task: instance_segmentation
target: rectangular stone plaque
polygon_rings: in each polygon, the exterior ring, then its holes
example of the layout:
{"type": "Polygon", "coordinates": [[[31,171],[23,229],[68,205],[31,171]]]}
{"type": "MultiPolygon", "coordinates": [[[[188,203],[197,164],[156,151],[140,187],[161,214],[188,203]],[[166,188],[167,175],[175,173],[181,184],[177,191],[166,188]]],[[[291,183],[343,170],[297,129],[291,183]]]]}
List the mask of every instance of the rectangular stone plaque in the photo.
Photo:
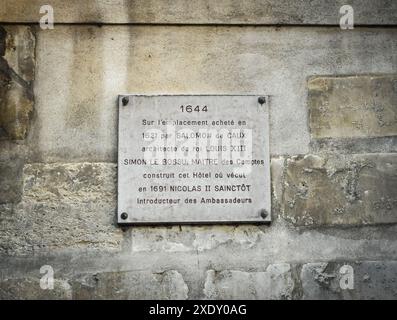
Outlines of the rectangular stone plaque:
{"type": "Polygon", "coordinates": [[[119,98],[118,196],[118,224],[157,224],[262,223],[271,221],[271,197],[269,143],[269,111],[266,97],[252,96],[204,95],[178,95],[163,96],[126,95],[119,98]]]}

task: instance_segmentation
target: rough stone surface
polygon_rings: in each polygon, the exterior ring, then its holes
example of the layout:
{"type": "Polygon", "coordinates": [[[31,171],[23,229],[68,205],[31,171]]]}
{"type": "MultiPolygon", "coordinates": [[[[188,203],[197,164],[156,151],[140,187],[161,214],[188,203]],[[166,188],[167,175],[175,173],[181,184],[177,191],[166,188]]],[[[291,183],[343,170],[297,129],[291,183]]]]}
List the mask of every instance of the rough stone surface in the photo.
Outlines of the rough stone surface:
{"type": "Polygon", "coordinates": [[[14,27],[5,29],[0,26],[0,126],[0,139],[21,140],[25,138],[27,134],[33,109],[34,102],[32,85],[32,81],[34,77],[35,45],[35,37],[29,27],[14,27]]]}
{"type": "Polygon", "coordinates": [[[397,153],[397,136],[389,136],[391,137],[351,138],[336,138],[313,139],[310,144],[311,152],[316,153],[327,152],[344,153],[348,154],[353,153],[397,153]]]}
{"type": "Polygon", "coordinates": [[[75,204],[76,203],[90,203],[107,202],[113,203],[116,199],[116,165],[109,163],[55,163],[49,164],[35,163],[25,165],[24,170],[24,200],[46,203],[50,202],[75,204]]]}
{"type": "Polygon", "coordinates": [[[396,225],[353,228],[332,228],[320,230],[306,229],[299,232],[283,224],[281,218],[270,227],[246,226],[224,226],[202,227],[188,226],[168,228],[163,227],[149,228],[133,228],[127,233],[128,237],[124,243],[124,252],[134,256],[144,257],[142,263],[151,264],[161,267],[163,258],[168,266],[175,268],[184,266],[188,269],[204,268],[218,270],[239,270],[256,268],[265,264],[283,261],[292,261],[301,263],[308,261],[323,261],[345,257],[356,259],[390,259],[397,255],[397,240],[395,233],[397,229],[396,225]]]}
{"type": "Polygon", "coordinates": [[[188,288],[181,274],[174,270],[162,271],[164,272],[153,273],[146,271],[115,272],[103,273],[81,276],[72,283],[74,299],[120,299],[124,300],[129,299],[138,300],[142,299],[179,300],[183,300],[188,298],[188,288]]]}
{"type": "Polygon", "coordinates": [[[68,281],[54,279],[54,288],[50,290],[46,289],[44,290],[40,288],[40,278],[18,278],[16,279],[0,279],[0,299],[3,300],[68,300],[72,299],[72,293],[71,288],[68,281]]]}
{"type": "Polygon", "coordinates": [[[89,274],[75,274],[67,280],[62,279],[56,271],[54,274],[54,289],[42,289],[40,286],[40,275],[37,271],[39,278],[32,276],[20,278],[4,278],[0,279],[0,299],[32,299],[37,300],[52,299],[50,300],[59,299],[65,300],[72,299],[120,299],[124,300],[131,299],[151,299],[170,300],[168,299],[182,300],[188,298],[188,288],[181,274],[174,270],[161,271],[163,272],[154,273],[146,271],[105,272],[89,274]]]}
{"type": "MultiPolygon", "coordinates": [[[[123,0],[87,0],[83,2],[76,0],[68,0],[67,4],[61,0],[49,0],[44,3],[53,6],[55,14],[55,21],[59,23],[81,22],[120,23],[154,23],[211,24],[315,24],[338,25],[341,15],[338,10],[347,2],[340,0],[335,1],[319,0],[313,0],[308,3],[298,0],[251,0],[242,2],[238,0],[228,0],[216,1],[198,0],[188,3],[184,0],[156,0],[152,1],[142,0],[127,1],[123,0]]],[[[368,0],[350,0],[349,3],[354,9],[356,24],[380,25],[385,24],[397,24],[397,7],[395,1],[383,0],[372,1],[368,0]]],[[[3,4],[0,10],[0,21],[15,22],[37,22],[42,15],[39,14],[39,9],[43,2],[36,0],[2,0],[3,4]]]]}
{"type": "Polygon", "coordinates": [[[87,248],[101,250],[119,250],[123,232],[115,225],[116,205],[116,199],[115,164],[92,164],[84,163],[82,164],[29,164],[24,167],[23,197],[21,202],[13,207],[12,214],[0,210],[0,217],[5,221],[1,224],[0,243],[0,252],[11,254],[24,254],[38,250],[43,251],[77,248],[83,249],[87,248]]]}
{"type": "Polygon", "coordinates": [[[208,299],[292,299],[294,287],[294,281],[292,277],[291,268],[289,264],[278,264],[276,265],[271,265],[263,272],[246,272],[234,270],[225,270],[221,271],[211,270],[207,271],[207,275],[204,290],[205,297],[208,299]]]}
{"type": "Polygon", "coordinates": [[[161,228],[138,228],[133,231],[131,245],[131,252],[184,252],[195,251],[200,252],[210,250],[227,245],[232,246],[236,246],[247,249],[254,247],[260,239],[262,233],[258,227],[249,226],[231,227],[206,227],[183,227],[182,231],[179,227],[161,228]]]}
{"type": "Polygon", "coordinates": [[[383,76],[364,76],[342,77],[317,77],[309,80],[308,87],[308,103],[310,116],[309,118],[311,133],[314,138],[374,137],[381,136],[393,136],[397,135],[397,75],[387,75],[383,76]]]}
{"type": "Polygon", "coordinates": [[[397,42],[394,29],[370,29],[362,28],[349,32],[343,32],[338,28],[299,28],[247,27],[243,28],[199,26],[192,27],[162,26],[105,26],[101,28],[90,26],[58,26],[53,30],[38,31],[37,54],[37,68],[35,84],[37,118],[31,140],[31,162],[116,161],[117,147],[117,96],[122,93],[161,94],[270,94],[271,141],[270,148],[273,155],[308,153],[310,138],[307,123],[307,78],[315,74],[349,73],[348,74],[397,72],[396,56],[397,42]],[[189,70],[186,74],[180,70],[189,70]]]}
{"type": "Polygon", "coordinates": [[[22,184],[21,185],[22,177],[22,168],[23,164],[20,160],[16,160],[16,162],[10,162],[8,163],[4,162],[0,162],[0,173],[1,177],[0,184],[0,203],[8,203],[17,202],[20,200],[21,194],[20,195],[22,184]]]}
{"type": "MultiPolygon", "coordinates": [[[[253,268],[242,270],[216,270],[212,269],[205,271],[205,281],[200,282],[201,271],[192,268],[183,272],[183,277],[180,271],[171,269],[155,271],[147,270],[101,271],[96,272],[80,273],[86,266],[79,264],[76,269],[76,262],[83,262],[76,259],[72,265],[67,258],[57,257],[62,270],[56,270],[54,274],[54,290],[44,290],[40,288],[40,278],[39,269],[43,262],[34,259],[33,267],[24,260],[20,260],[16,265],[25,266],[12,276],[2,273],[0,280],[0,299],[187,299],[332,299],[386,299],[395,300],[397,293],[397,262],[392,260],[378,261],[354,261],[350,260],[334,262],[319,262],[293,266],[287,263],[282,263],[269,265],[265,271],[257,271],[253,268]],[[352,276],[348,282],[344,280],[346,274],[346,266],[350,268],[349,272],[352,276]],[[201,296],[195,293],[196,288],[201,288],[201,296]],[[351,283],[352,287],[342,287],[343,283],[351,283]],[[22,277],[19,273],[26,273],[22,277]]],[[[94,260],[86,260],[86,265],[93,265],[94,260]]],[[[103,267],[97,260],[95,268],[103,267]]],[[[110,256],[101,258],[109,262],[110,256]]],[[[120,264],[121,260],[117,260],[115,264],[120,264]]],[[[122,268],[126,267],[125,262],[122,268]]]]}
{"type": "Polygon", "coordinates": [[[297,225],[359,225],[397,222],[397,159],[396,154],[369,154],[363,155],[327,156],[309,155],[301,157],[291,157],[287,161],[285,184],[285,191],[283,203],[283,217],[297,225]]]}
{"type": "Polygon", "coordinates": [[[48,204],[36,203],[27,201],[15,206],[12,215],[7,215],[7,220],[1,225],[0,246],[0,253],[15,255],[31,254],[35,252],[50,252],[56,250],[86,249],[112,251],[117,251],[120,249],[121,235],[121,230],[116,227],[114,221],[115,209],[114,204],[109,205],[105,203],[93,204],[56,204],[52,203],[48,204]]]}
{"type": "Polygon", "coordinates": [[[5,141],[0,141],[0,204],[5,203],[18,203],[21,199],[23,184],[22,182],[23,178],[23,169],[25,150],[24,146],[12,143],[13,142],[3,140],[5,141]]]}
{"type": "Polygon", "coordinates": [[[303,299],[319,299],[323,300],[334,299],[347,299],[368,300],[372,299],[385,300],[397,300],[397,262],[393,261],[366,261],[364,262],[347,262],[313,263],[306,264],[302,267],[301,278],[303,290],[303,299]],[[341,286],[341,282],[351,280],[344,280],[342,276],[346,275],[345,270],[341,267],[346,265],[352,267],[353,273],[353,288],[351,289],[341,286]]]}

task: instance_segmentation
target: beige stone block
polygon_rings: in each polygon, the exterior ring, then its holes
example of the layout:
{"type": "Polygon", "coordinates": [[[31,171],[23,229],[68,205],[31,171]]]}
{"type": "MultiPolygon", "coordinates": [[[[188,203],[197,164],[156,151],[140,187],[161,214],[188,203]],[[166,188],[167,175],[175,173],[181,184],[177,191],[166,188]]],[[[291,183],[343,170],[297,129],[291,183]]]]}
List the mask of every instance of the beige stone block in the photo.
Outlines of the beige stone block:
{"type": "Polygon", "coordinates": [[[317,77],[309,80],[308,87],[308,94],[309,120],[311,132],[313,138],[329,138],[372,137],[393,136],[397,135],[397,75],[370,75],[366,76],[332,77],[317,77]]]}
{"type": "Polygon", "coordinates": [[[0,240],[0,251],[4,253],[14,255],[30,253],[39,251],[44,252],[57,251],[73,249],[87,249],[116,252],[121,250],[122,230],[116,225],[116,170],[114,164],[95,163],[69,164],[36,164],[24,165],[23,193],[21,202],[10,209],[9,206],[4,206],[0,215],[0,240]]]}
{"type": "Polygon", "coordinates": [[[294,157],[287,159],[286,175],[284,184],[283,217],[297,225],[363,225],[397,223],[397,154],[368,154],[363,155],[328,156],[309,155],[302,157],[294,157]]]}

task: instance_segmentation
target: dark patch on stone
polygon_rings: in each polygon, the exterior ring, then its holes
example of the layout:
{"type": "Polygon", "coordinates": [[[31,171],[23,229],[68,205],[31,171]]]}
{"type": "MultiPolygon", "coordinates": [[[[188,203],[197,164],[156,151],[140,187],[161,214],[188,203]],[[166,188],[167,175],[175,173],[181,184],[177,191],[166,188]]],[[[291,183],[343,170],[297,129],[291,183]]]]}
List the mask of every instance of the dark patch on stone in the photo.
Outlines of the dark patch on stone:
{"type": "MultiPolygon", "coordinates": [[[[11,49],[7,47],[7,33],[5,29],[0,26],[0,112],[0,139],[15,140],[22,140],[26,138],[33,110],[34,98],[32,83],[26,81],[10,67],[6,59],[4,58],[6,51],[11,49]]],[[[30,55],[34,55],[33,51],[30,55]]],[[[13,50],[16,48],[11,48],[13,50]]]]}
{"type": "Polygon", "coordinates": [[[5,54],[6,42],[6,36],[7,34],[3,27],[0,26],[0,55],[2,58],[5,54]]]}

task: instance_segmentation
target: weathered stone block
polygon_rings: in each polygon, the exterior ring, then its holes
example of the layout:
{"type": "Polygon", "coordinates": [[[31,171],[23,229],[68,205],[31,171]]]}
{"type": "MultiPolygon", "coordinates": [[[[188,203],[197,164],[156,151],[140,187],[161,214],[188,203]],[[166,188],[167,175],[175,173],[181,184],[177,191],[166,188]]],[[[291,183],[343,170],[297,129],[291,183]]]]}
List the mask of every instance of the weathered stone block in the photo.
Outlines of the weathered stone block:
{"type": "Polygon", "coordinates": [[[397,223],[397,154],[368,154],[366,155],[345,155],[324,157],[315,155],[309,155],[302,157],[294,157],[287,159],[284,196],[283,203],[283,217],[297,225],[358,225],[392,223],[397,223]]]}
{"type": "Polygon", "coordinates": [[[377,299],[388,299],[393,300],[397,299],[397,262],[393,261],[376,262],[370,261],[365,262],[311,263],[304,265],[301,272],[301,278],[303,290],[303,299],[319,299],[323,300],[334,299],[358,299],[362,300],[377,299]]]}
{"type": "Polygon", "coordinates": [[[268,266],[265,272],[248,272],[233,270],[216,271],[212,270],[207,271],[207,275],[205,283],[204,292],[206,299],[282,299],[293,299],[294,283],[291,268],[289,264],[276,264],[268,266]]]}
{"type": "Polygon", "coordinates": [[[33,164],[28,164],[24,166],[24,199],[40,202],[55,201],[55,202],[62,201],[62,203],[86,203],[98,201],[115,202],[117,193],[116,165],[111,163],[55,163],[49,164],[35,163],[33,164]]]}
{"type": "Polygon", "coordinates": [[[38,203],[28,201],[24,201],[14,207],[14,211],[12,215],[8,215],[6,221],[0,225],[0,252],[11,255],[26,254],[40,251],[45,252],[66,249],[87,249],[109,251],[121,251],[122,231],[115,224],[115,204],[108,204],[104,202],[98,203],[75,204],[53,203],[38,203]]]}
{"type": "Polygon", "coordinates": [[[240,226],[216,226],[186,226],[180,227],[176,226],[170,227],[142,228],[134,228],[131,232],[131,248],[132,252],[187,252],[191,251],[196,252],[201,252],[215,249],[223,246],[236,247],[246,249],[252,248],[259,242],[262,232],[257,226],[244,225],[240,226]]]}
{"type": "Polygon", "coordinates": [[[397,75],[391,75],[356,76],[342,77],[318,77],[310,79],[308,83],[308,102],[310,118],[310,127],[313,138],[368,137],[390,136],[397,135],[397,75]]]}
{"type": "Polygon", "coordinates": [[[70,285],[67,281],[63,280],[54,279],[54,289],[42,289],[40,286],[40,278],[13,278],[11,279],[0,279],[0,300],[68,300],[72,298],[72,293],[70,285]]]}
{"type": "Polygon", "coordinates": [[[183,300],[188,298],[188,288],[182,276],[178,271],[172,270],[162,272],[154,273],[147,271],[138,271],[116,272],[100,273],[92,275],[84,275],[72,282],[73,294],[73,299],[107,299],[138,300],[142,299],[177,300],[183,300]]]}
{"type": "Polygon", "coordinates": [[[0,25],[0,138],[5,138],[13,140],[21,140],[26,137],[34,104],[32,81],[34,77],[34,71],[35,61],[34,57],[35,43],[35,39],[29,27],[19,27],[3,29],[0,25]]]}
{"type": "Polygon", "coordinates": [[[102,163],[98,164],[30,164],[25,166],[24,171],[23,197],[21,202],[13,207],[13,215],[7,214],[7,222],[0,224],[0,251],[12,255],[23,254],[38,251],[69,249],[80,249],[89,248],[94,250],[117,251],[121,249],[122,231],[116,224],[116,198],[115,165],[102,163]]]}

